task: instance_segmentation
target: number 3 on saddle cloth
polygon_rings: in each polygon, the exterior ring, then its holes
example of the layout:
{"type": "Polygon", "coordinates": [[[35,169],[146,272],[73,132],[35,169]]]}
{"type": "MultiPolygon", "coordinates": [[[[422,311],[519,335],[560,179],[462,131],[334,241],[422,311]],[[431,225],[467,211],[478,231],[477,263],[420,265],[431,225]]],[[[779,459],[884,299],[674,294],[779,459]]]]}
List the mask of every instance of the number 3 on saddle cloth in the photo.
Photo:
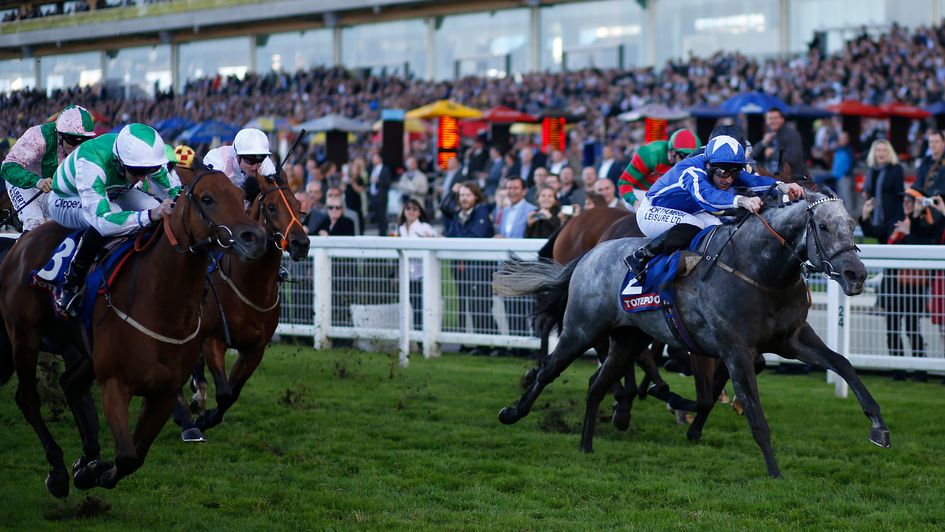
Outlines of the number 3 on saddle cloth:
{"type": "MultiPolygon", "coordinates": [[[[121,267],[132,254],[135,247],[135,238],[117,238],[106,243],[91,267],[83,283],[83,295],[79,313],[79,317],[87,332],[90,332],[92,312],[97,295],[105,292],[112,283],[121,267]]],[[[66,237],[55,250],[44,268],[32,271],[30,282],[31,287],[47,292],[50,298],[50,304],[54,306],[55,294],[64,282],[83,230],[77,230],[66,237]]],[[[56,313],[59,320],[69,319],[56,313]]]]}
{"type": "Polygon", "coordinates": [[[644,284],[640,284],[633,271],[629,269],[620,287],[618,303],[625,312],[633,313],[656,310],[661,310],[673,334],[692,352],[697,353],[701,352],[695,345],[679,318],[675,306],[674,280],[678,277],[688,275],[702,258],[701,253],[693,253],[698,249],[705,237],[719,226],[709,226],[695,236],[686,250],[657,256],[648,261],[644,284]]]}

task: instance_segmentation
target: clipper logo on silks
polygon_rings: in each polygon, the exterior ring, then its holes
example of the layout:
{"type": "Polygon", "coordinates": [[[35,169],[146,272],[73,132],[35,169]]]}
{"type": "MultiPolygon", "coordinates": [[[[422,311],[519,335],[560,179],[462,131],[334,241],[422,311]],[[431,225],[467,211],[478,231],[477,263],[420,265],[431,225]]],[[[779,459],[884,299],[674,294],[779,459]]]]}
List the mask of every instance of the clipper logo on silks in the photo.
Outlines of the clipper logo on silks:
{"type": "Polygon", "coordinates": [[[632,271],[629,270],[623,282],[619,297],[621,306],[626,313],[633,313],[660,309],[660,297],[658,293],[653,293],[643,294],[641,285],[639,284],[632,271]]]}

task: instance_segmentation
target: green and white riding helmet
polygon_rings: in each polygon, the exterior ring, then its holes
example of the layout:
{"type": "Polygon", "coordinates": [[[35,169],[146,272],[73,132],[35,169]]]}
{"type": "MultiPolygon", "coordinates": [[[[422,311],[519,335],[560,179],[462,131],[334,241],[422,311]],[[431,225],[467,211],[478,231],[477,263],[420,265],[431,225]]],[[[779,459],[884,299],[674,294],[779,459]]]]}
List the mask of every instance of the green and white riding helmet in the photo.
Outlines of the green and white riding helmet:
{"type": "Polygon", "coordinates": [[[114,153],[122,165],[126,167],[131,173],[139,175],[153,173],[168,163],[168,159],[165,153],[165,143],[158,133],[152,127],[139,123],[133,123],[123,127],[118,134],[113,149],[114,153]]]}
{"type": "Polygon", "coordinates": [[[89,111],[83,107],[76,105],[70,105],[61,111],[56,120],[56,130],[62,140],[69,141],[69,144],[76,145],[86,140],[95,136],[94,129],[95,126],[93,117],[89,111]]]}

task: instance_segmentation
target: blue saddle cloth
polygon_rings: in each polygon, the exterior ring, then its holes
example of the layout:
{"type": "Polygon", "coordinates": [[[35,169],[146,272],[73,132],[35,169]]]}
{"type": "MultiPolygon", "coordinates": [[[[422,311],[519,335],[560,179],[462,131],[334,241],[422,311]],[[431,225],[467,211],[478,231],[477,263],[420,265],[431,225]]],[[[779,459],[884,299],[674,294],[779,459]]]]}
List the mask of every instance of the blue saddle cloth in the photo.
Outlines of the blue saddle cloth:
{"type": "MultiPolygon", "coordinates": [[[[675,291],[671,289],[677,276],[680,256],[679,250],[667,255],[659,255],[648,262],[644,283],[637,289],[632,270],[628,272],[627,276],[621,286],[621,300],[624,310],[628,312],[636,312],[659,309],[664,302],[670,305],[675,305],[675,291]],[[632,294],[637,297],[628,300],[628,294],[632,294]]],[[[693,251],[698,249],[706,235],[713,230],[715,226],[710,226],[699,232],[690,243],[688,250],[693,251]]]]}
{"type": "MultiPolygon", "coordinates": [[[[123,259],[133,251],[134,239],[127,239],[121,241],[110,249],[102,261],[91,268],[85,280],[85,291],[79,310],[79,318],[86,329],[90,329],[93,309],[98,293],[102,289],[109,283],[116,269],[121,264],[123,259]]],[[[31,271],[31,286],[48,292],[50,296],[50,302],[65,281],[65,274],[69,269],[79,241],[84,230],[76,230],[68,235],[55,250],[51,258],[43,268],[31,271]]]]}

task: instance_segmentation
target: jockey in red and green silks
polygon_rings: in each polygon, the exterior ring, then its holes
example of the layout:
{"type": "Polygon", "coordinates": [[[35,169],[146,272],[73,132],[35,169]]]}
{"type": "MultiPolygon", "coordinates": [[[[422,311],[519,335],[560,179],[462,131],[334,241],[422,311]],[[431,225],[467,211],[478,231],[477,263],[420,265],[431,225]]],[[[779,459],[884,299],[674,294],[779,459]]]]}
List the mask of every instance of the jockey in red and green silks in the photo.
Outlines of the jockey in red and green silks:
{"type": "Polygon", "coordinates": [[[94,136],[94,121],[90,113],[84,108],[72,105],[61,111],[55,121],[33,126],[22,135],[10,151],[0,167],[0,176],[7,184],[8,193],[14,208],[19,211],[18,216],[22,223],[24,231],[32,230],[48,218],[47,195],[41,196],[30,202],[36,195],[51,191],[51,179],[59,164],[80,144],[94,136]]]}
{"type": "Polygon", "coordinates": [[[677,163],[685,158],[701,147],[701,143],[697,136],[688,129],[680,129],[673,134],[668,141],[655,141],[645,144],[639,148],[619,178],[618,183],[618,194],[630,205],[635,205],[645,194],[652,184],[677,163]]]}

